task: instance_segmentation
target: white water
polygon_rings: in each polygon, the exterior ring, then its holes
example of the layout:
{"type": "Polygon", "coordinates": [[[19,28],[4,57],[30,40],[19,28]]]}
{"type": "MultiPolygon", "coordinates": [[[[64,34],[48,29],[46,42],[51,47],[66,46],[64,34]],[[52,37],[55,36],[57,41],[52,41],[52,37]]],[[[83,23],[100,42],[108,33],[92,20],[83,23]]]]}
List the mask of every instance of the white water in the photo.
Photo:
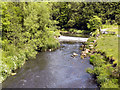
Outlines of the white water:
{"type": "Polygon", "coordinates": [[[76,37],[65,36],[61,36],[58,38],[61,43],[61,41],[65,41],[70,42],[68,41],[77,42],[85,42],[89,39],[88,38],[76,37]]]}

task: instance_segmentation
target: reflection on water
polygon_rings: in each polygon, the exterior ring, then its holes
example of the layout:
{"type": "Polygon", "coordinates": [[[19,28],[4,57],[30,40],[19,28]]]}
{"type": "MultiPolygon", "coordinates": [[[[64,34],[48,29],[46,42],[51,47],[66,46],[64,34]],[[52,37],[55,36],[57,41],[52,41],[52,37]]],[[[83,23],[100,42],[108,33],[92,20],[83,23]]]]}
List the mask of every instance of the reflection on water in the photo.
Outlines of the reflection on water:
{"type": "Polygon", "coordinates": [[[87,73],[86,72],[86,68],[90,67],[91,69],[92,67],[93,66],[89,64],[89,58],[84,59],[84,60],[80,58],[80,54],[81,50],[79,50],[81,43],[76,43],[72,44],[66,43],[62,43],[60,48],[54,51],[50,52],[41,52],[38,54],[37,55],[35,60],[29,60],[21,69],[17,70],[17,74],[14,76],[10,76],[7,80],[3,82],[3,87],[6,88],[96,88],[97,86],[92,77],[87,73]],[[78,54],[79,55],[74,58],[72,57],[71,56],[74,52],[78,54]]]}

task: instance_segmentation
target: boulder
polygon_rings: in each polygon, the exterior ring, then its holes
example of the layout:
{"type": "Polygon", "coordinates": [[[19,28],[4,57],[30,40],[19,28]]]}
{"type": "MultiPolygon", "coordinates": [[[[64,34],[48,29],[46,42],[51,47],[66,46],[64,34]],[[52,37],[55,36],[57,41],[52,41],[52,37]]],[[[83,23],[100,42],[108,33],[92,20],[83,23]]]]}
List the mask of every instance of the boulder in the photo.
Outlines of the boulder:
{"type": "Polygon", "coordinates": [[[96,43],[96,40],[94,40],[94,43],[96,43]]]}
{"type": "Polygon", "coordinates": [[[50,52],[53,50],[49,49],[50,52]]]}
{"type": "Polygon", "coordinates": [[[86,56],[86,51],[82,51],[82,55],[85,56],[86,56]]]}
{"type": "Polygon", "coordinates": [[[88,49],[85,50],[87,54],[88,53],[91,51],[88,49]]]}
{"type": "Polygon", "coordinates": [[[79,55],[75,53],[74,53],[70,56],[74,57],[79,55]]]}
{"type": "Polygon", "coordinates": [[[93,47],[93,45],[89,45],[89,47],[93,47]]]}
{"type": "Polygon", "coordinates": [[[11,73],[12,76],[16,75],[16,73],[11,73]]]}
{"type": "Polygon", "coordinates": [[[86,46],[82,45],[80,46],[83,48],[86,46]]]}
{"type": "Polygon", "coordinates": [[[73,56],[78,56],[78,54],[74,53],[73,52],[73,56]]]}

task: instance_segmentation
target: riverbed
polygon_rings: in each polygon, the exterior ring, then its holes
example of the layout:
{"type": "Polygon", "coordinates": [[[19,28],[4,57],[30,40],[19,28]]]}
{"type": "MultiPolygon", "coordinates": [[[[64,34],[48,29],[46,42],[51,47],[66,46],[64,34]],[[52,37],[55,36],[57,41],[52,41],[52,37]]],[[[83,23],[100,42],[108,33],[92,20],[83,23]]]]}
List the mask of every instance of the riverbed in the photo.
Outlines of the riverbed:
{"type": "Polygon", "coordinates": [[[44,52],[40,52],[36,55],[36,59],[32,59],[28,60],[22,68],[17,70],[17,74],[15,76],[11,76],[6,79],[2,84],[3,88],[97,88],[97,85],[94,79],[91,75],[86,72],[87,67],[92,68],[94,67],[89,63],[89,58],[81,59],[80,56],[81,50],[79,49],[82,44],[83,43],[78,42],[76,43],[71,43],[73,44],[67,43],[61,43],[61,48],[51,52],[49,51],[44,52]],[[72,57],[70,56],[74,53],[78,54],[78,56],[72,57]]]}

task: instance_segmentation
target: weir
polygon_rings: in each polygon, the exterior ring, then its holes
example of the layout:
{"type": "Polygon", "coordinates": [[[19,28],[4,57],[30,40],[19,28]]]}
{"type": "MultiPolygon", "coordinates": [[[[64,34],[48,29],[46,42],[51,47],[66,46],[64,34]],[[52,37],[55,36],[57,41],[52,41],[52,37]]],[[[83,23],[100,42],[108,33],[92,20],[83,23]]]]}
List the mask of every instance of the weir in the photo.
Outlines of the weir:
{"type": "Polygon", "coordinates": [[[87,38],[77,37],[65,36],[61,36],[58,38],[60,42],[85,42],[89,39],[87,38]]]}

